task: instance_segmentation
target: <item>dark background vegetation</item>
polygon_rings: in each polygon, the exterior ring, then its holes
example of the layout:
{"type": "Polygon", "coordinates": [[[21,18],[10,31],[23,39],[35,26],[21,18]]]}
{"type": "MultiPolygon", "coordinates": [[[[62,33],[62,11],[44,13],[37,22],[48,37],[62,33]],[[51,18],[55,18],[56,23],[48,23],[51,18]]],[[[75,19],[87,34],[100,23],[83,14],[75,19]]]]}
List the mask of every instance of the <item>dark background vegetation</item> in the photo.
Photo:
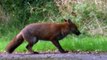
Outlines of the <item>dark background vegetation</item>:
{"type": "Polygon", "coordinates": [[[5,30],[7,29],[12,30],[12,28],[17,28],[19,29],[23,27],[27,24],[36,22],[40,21],[44,21],[42,20],[47,21],[49,18],[49,16],[54,15],[58,15],[58,11],[57,7],[54,2],[53,0],[0,0],[0,8],[1,14],[0,18],[1,16],[0,23],[0,28],[1,26],[0,30],[1,34],[5,33],[4,29],[5,30]]]}

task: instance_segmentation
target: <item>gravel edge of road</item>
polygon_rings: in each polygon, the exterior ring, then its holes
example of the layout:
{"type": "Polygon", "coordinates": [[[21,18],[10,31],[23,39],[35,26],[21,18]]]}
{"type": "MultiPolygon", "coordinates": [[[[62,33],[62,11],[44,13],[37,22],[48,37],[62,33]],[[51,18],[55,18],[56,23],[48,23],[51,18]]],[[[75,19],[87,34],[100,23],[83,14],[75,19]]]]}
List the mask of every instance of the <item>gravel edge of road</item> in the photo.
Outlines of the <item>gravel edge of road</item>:
{"type": "Polygon", "coordinates": [[[107,54],[82,54],[76,53],[78,54],[73,53],[59,54],[23,54],[19,53],[21,54],[0,54],[0,60],[107,60],[107,54]]]}

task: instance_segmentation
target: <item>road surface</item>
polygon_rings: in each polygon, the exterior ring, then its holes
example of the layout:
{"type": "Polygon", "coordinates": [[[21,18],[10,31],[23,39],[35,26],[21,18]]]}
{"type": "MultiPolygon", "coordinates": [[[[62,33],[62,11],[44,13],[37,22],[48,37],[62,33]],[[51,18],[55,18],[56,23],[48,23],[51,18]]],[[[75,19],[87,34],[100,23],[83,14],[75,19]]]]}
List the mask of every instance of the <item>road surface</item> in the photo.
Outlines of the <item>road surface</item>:
{"type": "Polygon", "coordinates": [[[41,54],[43,53],[39,54],[30,54],[26,53],[28,54],[20,53],[12,54],[0,53],[0,60],[107,60],[107,53],[99,54],[86,54],[82,53],[84,54],[80,53],[67,53],[63,54],[59,53],[55,54],[53,53],[49,53],[41,54]]]}

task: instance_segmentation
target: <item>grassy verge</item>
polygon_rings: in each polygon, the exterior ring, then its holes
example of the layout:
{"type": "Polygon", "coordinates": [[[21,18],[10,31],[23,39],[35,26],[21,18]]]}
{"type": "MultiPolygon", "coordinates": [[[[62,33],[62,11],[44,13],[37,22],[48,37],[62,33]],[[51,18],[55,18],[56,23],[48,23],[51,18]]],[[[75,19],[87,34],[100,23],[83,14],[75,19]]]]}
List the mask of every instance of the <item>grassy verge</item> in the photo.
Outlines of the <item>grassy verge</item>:
{"type": "MultiPolygon", "coordinates": [[[[107,37],[103,36],[87,36],[83,35],[76,37],[78,36],[73,35],[73,36],[70,35],[68,36],[67,37],[60,41],[61,46],[66,50],[73,51],[78,51],[76,50],[81,51],[107,51],[107,46],[106,48],[107,42],[107,37]]],[[[33,50],[40,51],[52,51],[56,50],[56,48],[51,42],[47,41],[39,41],[38,43],[34,45],[33,50]]],[[[9,35],[1,37],[0,40],[0,52],[4,52],[5,50],[6,45],[11,41],[8,40],[11,40],[13,35],[17,34],[16,33],[12,34],[10,33],[9,35]]],[[[25,47],[26,47],[27,43],[26,40],[24,43],[19,46],[16,50],[16,52],[26,52],[27,51],[25,47]]]]}

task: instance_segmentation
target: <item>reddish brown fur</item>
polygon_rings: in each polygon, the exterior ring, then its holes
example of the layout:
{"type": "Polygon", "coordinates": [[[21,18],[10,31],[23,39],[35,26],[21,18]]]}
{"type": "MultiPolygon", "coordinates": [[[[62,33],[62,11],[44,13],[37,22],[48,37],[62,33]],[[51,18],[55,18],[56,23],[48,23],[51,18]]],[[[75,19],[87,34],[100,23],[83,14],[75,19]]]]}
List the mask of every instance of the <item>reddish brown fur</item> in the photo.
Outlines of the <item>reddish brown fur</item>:
{"type": "Polygon", "coordinates": [[[20,37],[16,38],[18,37],[14,37],[11,42],[7,45],[6,51],[9,53],[12,53],[16,47],[17,48],[24,40],[21,35],[20,37]]]}
{"type": "Polygon", "coordinates": [[[16,47],[17,48],[23,41],[24,40],[28,41],[28,45],[25,47],[27,48],[29,52],[33,53],[37,53],[38,52],[34,52],[32,49],[32,47],[36,42],[37,44],[38,40],[45,40],[50,41],[58,48],[61,53],[65,53],[68,51],[64,51],[60,45],[58,41],[59,40],[63,39],[64,37],[68,35],[71,31],[75,34],[79,35],[80,33],[77,28],[76,25],[69,20],[65,20],[65,22],[63,23],[35,23],[28,25],[23,29],[21,31],[9,44],[7,47],[6,51],[9,53],[12,53],[16,47]],[[76,34],[75,32],[76,30],[76,34]]]}

